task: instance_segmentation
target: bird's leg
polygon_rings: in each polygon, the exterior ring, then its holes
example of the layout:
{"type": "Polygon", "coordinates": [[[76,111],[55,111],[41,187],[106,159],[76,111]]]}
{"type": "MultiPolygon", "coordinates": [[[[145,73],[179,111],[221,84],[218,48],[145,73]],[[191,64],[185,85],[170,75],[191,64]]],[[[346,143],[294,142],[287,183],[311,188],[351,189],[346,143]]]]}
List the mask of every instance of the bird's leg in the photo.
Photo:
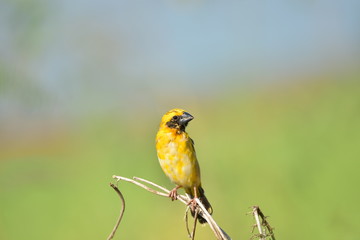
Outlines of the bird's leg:
{"type": "Polygon", "coordinates": [[[170,191],[169,196],[170,197],[172,201],[177,200],[177,194],[178,196],[177,191],[178,189],[182,187],[177,185],[175,188],[170,191]]]}
{"type": "Polygon", "coordinates": [[[189,201],[188,204],[193,212],[195,211],[197,205],[196,200],[198,198],[197,195],[197,187],[194,187],[194,198],[189,201]]]}

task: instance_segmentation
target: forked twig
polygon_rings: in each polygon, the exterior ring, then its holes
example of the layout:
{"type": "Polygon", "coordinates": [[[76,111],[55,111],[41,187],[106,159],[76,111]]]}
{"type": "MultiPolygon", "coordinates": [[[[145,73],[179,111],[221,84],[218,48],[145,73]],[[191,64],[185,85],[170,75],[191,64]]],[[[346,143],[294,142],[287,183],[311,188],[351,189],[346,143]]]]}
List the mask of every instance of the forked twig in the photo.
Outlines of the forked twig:
{"type": "Polygon", "coordinates": [[[273,229],[267,221],[266,218],[260,209],[259,206],[252,206],[253,210],[252,212],[256,222],[256,226],[253,227],[257,227],[259,232],[259,236],[260,240],[265,240],[267,236],[268,237],[271,237],[272,240],[276,240],[275,237],[273,230],[273,229]],[[261,226],[264,226],[268,231],[268,233],[266,233],[266,230],[261,226]],[[260,217],[261,219],[261,224],[260,221],[260,217]]]}
{"type": "Polygon", "coordinates": [[[196,239],[195,238],[196,225],[198,217],[198,213],[197,210],[194,217],[194,221],[193,230],[190,232],[188,216],[188,213],[190,209],[190,206],[187,206],[185,212],[185,222],[186,228],[188,235],[188,237],[192,239],[192,240],[196,239]]]}
{"type": "Polygon", "coordinates": [[[259,234],[259,236],[260,240],[265,240],[266,236],[266,235],[263,230],[260,221],[258,213],[258,208],[259,207],[255,206],[253,208],[253,215],[255,219],[257,228],[258,228],[259,234]]]}
{"type": "MultiPolygon", "coordinates": [[[[169,192],[169,190],[150,181],[141,178],[135,177],[133,177],[133,179],[126,178],[121,176],[115,176],[115,175],[112,177],[118,181],[122,180],[125,181],[132,183],[150,192],[160,196],[169,197],[170,190],[169,192]],[[142,183],[145,183],[157,188],[162,191],[158,191],[153,189],[149,187],[142,183]]],[[[207,211],[206,209],[200,201],[199,199],[195,199],[197,204],[196,215],[199,214],[207,221],[211,229],[215,235],[217,239],[224,240],[229,240],[231,239],[229,235],[219,227],[212,217],[207,211]]],[[[178,194],[177,199],[186,205],[188,205],[190,200],[192,200],[190,198],[184,195],[179,195],[178,194]]],[[[193,239],[195,235],[195,225],[193,230],[192,237],[193,239]]],[[[114,235],[116,231],[117,226],[115,226],[114,231],[111,233],[114,235]]],[[[110,239],[112,238],[107,238],[110,239]]]]}

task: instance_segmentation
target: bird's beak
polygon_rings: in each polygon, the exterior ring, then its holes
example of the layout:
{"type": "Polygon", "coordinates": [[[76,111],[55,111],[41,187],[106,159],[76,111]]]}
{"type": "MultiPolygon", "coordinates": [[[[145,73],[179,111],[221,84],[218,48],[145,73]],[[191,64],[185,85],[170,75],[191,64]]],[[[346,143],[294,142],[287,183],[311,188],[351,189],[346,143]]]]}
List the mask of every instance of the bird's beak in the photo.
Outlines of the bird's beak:
{"type": "Polygon", "coordinates": [[[192,115],[187,112],[184,112],[181,116],[179,122],[180,125],[182,125],[186,126],[188,123],[189,122],[194,118],[192,115]]]}

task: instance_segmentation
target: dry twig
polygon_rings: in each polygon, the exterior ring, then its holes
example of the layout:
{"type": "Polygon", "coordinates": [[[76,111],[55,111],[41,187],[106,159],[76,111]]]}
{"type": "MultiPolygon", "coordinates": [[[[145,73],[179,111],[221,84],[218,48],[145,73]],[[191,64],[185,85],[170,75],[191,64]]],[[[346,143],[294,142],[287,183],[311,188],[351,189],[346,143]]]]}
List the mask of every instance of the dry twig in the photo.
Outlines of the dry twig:
{"type": "MultiPolygon", "coordinates": [[[[176,198],[187,206],[185,217],[187,231],[191,239],[195,238],[196,223],[198,214],[200,214],[208,223],[210,227],[217,239],[222,240],[229,240],[232,238],[224,231],[223,231],[208,212],[199,199],[195,199],[197,207],[195,211],[194,227],[191,233],[188,224],[188,212],[189,208],[188,204],[191,199],[186,195],[178,195],[176,198]]],[[[267,218],[263,213],[258,206],[252,206],[252,213],[255,219],[256,224],[254,226],[255,229],[257,227],[259,234],[254,235],[252,238],[259,238],[260,240],[264,240],[269,237],[273,240],[275,240],[273,229],[270,225],[266,219],[267,218]]],[[[119,176],[114,176],[112,177],[118,181],[126,181],[134,184],[150,192],[160,196],[169,197],[169,190],[150,181],[141,178],[135,177],[131,179],[119,176]],[[145,183],[152,186],[160,190],[160,191],[151,188],[144,184],[145,183]]],[[[107,239],[108,240],[113,238],[121,221],[125,208],[125,202],[123,196],[118,188],[113,184],[109,185],[116,191],[120,198],[122,203],[122,208],[120,212],[120,215],[112,231],[107,239]]]]}
{"type": "Polygon", "coordinates": [[[195,239],[195,235],[196,227],[198,216],[198,211],[196,208],[195,212],[194,221],[193,230],[191,235],[191,239],[194,240],[195,239]]]}
{"type": "MultiPolygon", "coordinates": [[[[126,178],[121,176],[114,176],[112,177],[118,181],[123,180],[121,181],[126,181],[134,184],[150,192],[160,196],[169,197],[169,190],[150,181],[141,178],[133,177],[133,179],[126,178]],[[148,184],[161,190],[162,191],[155,190],[142,183],[148,184]]],[[[195,199],[198,206],[197,205],[196,213],[201,215],[208,223],[210,227],[217,239],[222,240],[229,240],[231,239],[228,234],[219,227],[212,217],[207,211],[199,199],[195,199]]],[[[177,195],[177,199],[186,205],[187,205],[191,199],[187,196],[183,195],[177,195]]],[[[118,221],[116,227],[115,225],[113,232],[109,235],[112,237],[115,233],[118,225],[121,221],[118,221]]],[[[195,233],[195,229],[196,225],[195,225],[191,236],[194,240],[195,233]]],[[[108,240],[110,239],[112,238],[108,238],[108,240]]],[[[120,194],[122,197],[121,193],[120,194]]]]}
{"type": "Polygon", "coordinates": [[[108,237],[107,240],[111,240],[114,236],[121,221],[125,210],[125,201],[123,196],[119,189],[114,184],[110,183],[110,185],[116,192],[119,196],[121,200],[122,207],[121,208],[119,217],[112,231],[108,237]]]}
{"type": "Polygon", "coordinates": [[[257,227],[259,232],[258,238],[259,236],[260,240],[265,240],[267,236],[268,237],[271,237],[272,240],[275,240],[275,236],[273,232],[273,229],[267,221],[266,218],[268,217],[264,216],[264,215],[260,209],[259,206],[253,206],[252,209],[253,209],[252,213],[255,219],[256,223],[257,224],[253,227],[257,227]],[[268,230],[268,233],[266,233],[266,230],[268,230]],[[261,219],[261,224],[260,221],[260,217],[261,219]],[[265,229],[263,227],[264,225],[265,229]]]}

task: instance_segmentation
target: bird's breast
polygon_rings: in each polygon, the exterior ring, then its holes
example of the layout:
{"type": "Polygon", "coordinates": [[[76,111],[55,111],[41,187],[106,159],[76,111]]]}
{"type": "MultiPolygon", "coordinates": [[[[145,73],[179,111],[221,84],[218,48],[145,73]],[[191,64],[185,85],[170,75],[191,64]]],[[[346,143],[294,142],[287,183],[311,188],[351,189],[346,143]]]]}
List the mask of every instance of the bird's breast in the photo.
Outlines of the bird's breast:
{"type": "Polygon", "coordinates": [[[175,183],[179,185],[184,187],[189,186],[189,187],[200,184],[200,174],[195,153],[192,146],[191,140],[185,135],[180,135],[174,136],[169,134],[165,134],[165,135],[158,137],[156,146],[158,158],[161,166],[166,175],[175,183]]]}

